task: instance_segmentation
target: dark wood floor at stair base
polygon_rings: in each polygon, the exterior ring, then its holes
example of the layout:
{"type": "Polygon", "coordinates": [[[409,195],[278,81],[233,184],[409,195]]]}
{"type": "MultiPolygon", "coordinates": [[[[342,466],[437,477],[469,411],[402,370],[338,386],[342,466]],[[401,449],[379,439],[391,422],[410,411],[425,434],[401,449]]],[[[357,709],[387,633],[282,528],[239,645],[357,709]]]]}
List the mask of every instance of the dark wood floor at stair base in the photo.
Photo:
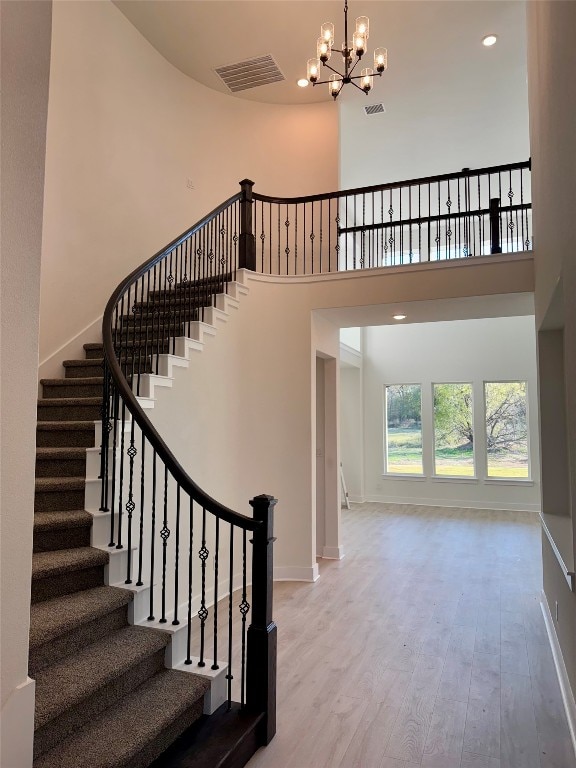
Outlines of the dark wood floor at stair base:
{"type": "Polygon", "coordinates": [[[257,727],[262,719],[262,715],[256,715],[241,709],[238,703],[233,702],[230,712],[227,704],[223,704],[211,717],[204,717],[184,732],[167,751],[166,750],[149,768],[243,768],[260,746],[258,742],[257,727]]]}

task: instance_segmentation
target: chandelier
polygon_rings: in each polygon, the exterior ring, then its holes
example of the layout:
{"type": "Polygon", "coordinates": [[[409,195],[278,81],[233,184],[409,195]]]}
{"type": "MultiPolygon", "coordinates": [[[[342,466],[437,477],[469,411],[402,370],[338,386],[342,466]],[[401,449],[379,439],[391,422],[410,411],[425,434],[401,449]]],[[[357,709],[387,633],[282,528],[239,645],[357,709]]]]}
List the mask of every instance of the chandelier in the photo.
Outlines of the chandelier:
{"type": "Polygon", "coordinates": [[[381,76],[387,67],[387,48],[375,48],[374,53],[374,68],[369,67],[361,68],[360,74],[352,75],[367,52],[367,43],[369,35],[369,19],[365,16],[361,16],[356,19],[356,25],[352,40],[348,42],[348,0],[344,2],[344,35],[345,39],[341,49],[334,49],[334,23],[328,22],[321,25],[321,35],[317,41],[317,56],[308,60],[307,69],[307,79],[314,85],[328,83],[330,93],[336,100],[344,85],[351,84],[366,94],[372,89],[374,75],[381,76]],[[340,72],[329,63],[334,52],[342,55],[344,73],[340,72]],[[328,80],[319,80],[321,67],[328,69],[331,73],[328,80]]]}

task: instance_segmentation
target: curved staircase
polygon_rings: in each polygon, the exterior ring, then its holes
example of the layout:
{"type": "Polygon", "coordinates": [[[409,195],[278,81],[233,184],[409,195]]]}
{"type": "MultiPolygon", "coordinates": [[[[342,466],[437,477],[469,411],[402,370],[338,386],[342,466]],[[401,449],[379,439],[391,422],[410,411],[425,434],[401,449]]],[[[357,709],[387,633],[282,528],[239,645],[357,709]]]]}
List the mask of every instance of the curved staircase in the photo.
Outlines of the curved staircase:
{"type": "MultiPolygon", "coordinates": [[[[41,380],[43,396],[38,402],[37,445],[29,673],[36,682],[34,768],[146,768],[196,722],[203,719],[204,697],[211,686],[207,678],[165,667],[172,635],[159,629],[130,625],[133,591],[108,583],[118,569],[110,566],[114,558],[122,558],[124,551],[104,545],[92,546],[94,518],[105,514],[85,503],[87,480],[87,452],[96,453],[97,423],[101,417],[104,387],[102,343],[84,344],[85,359],[64,361],[65,378],[41,380]]],[[[238,306],[238,296],[245,292],[239,284],[230,283],[228,294],[221,294],[222,282],[202,286],[201,308],[187,309],[176,322],[158,323],[157,295],[141,304],[141,316],[155,319],[143,332],[159,357],[156,373],[152,373],[152,355],[142,353],[141,326],[135,334],[132,315],[125,318],[123,334],[131,353],[122,361],[145,407],[153,407],[154,387],[171,382],[172,367],[187,365],[189,350],[201,350],[203,337],[215,331],[210,322],[226,320],[230,309],[238,306]],[[196,338],[183,337],[184,324],[196,338]]]]}

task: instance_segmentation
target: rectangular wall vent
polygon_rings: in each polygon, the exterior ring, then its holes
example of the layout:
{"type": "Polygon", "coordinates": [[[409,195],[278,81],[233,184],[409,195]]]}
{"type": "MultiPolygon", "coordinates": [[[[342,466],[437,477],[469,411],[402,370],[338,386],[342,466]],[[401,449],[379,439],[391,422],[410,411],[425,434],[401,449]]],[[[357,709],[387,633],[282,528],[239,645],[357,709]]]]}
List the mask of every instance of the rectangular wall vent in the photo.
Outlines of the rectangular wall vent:
{"type": "Polygon", "coordinates": [[[271,55],[267,55],[224,66],[219,67],[214,70],[231,92],[233,93],[284,80],[286,79],[271,55]]]}
{"type": "Polygon", "coordinates": [[[381,102],[376,104],[368,105],[363,107],[365,114],[368,116],[385,113],[386,111],[384,106],[381,102]]]}

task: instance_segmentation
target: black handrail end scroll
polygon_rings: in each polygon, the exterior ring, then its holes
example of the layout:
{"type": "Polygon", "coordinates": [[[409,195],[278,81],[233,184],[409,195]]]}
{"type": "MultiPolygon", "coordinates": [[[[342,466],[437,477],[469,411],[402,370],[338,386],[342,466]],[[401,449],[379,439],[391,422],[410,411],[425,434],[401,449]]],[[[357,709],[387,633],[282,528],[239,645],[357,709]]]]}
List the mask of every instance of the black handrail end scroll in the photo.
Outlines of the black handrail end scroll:
{"type": "Polygon", "coordinates": [[[258,727],[261,746],[269,744],[276,732],[276,677],[277,655],[277,628],[272,618],[273,596],[273,522],[274,510],[277,500],[271,496],[261,495],[249,501],[254,511],[254,520],[262,524],[254,531],[252,561],[252,621],[247,634],[247,704],[250,711],[264,713],[264,717],[258,727]]]}

